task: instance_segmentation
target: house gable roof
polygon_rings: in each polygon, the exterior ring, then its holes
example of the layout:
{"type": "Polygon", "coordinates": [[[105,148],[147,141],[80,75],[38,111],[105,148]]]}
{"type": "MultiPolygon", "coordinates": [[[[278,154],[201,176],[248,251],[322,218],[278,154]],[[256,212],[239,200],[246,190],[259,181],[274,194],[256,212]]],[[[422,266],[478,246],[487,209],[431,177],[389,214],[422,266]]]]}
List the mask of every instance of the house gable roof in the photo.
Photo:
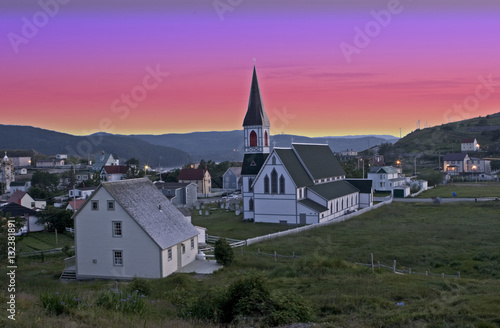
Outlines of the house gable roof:
{"type": "Polygon", "coordinates": [[[461,141],[461,143],[473,143],[477,140],[474,138],[463,138],[461,141]]]}
{"type": "MultiPolygon", "coordinates": [[[[8,202],[19,203],[23,197],[28,194],[26,192],[17,190],[9,197],[8,202]]],[[[31,198],[29,195],[28,196],[31,198]]]]}
{"type": "Polygon", "coordinates": [[[86,199],[76,199],[74,200],[70,200],[68,203],[69,206],[74,210],[79,210],[84,203],[85,203],[86,199]]]}
{"type": "Polygon", "coordinates": [[[178,181],[185,180],[203,180],[204,178],[205,173],[206,169],[182,169],[178,176],[178,181]]]}
{"type": "Polygon", "coordinates": [[[33,210],[23,206],[16,203],[11,202],[7,204],[0,207],[0,212],[2,212],[4,217],[9,213],[12,218],[15,217],[22,217],[26,215],[35,216],[37,212],[33,210]]]}
{"type": "MultiPolygon", "coordinates": [[[[195,227],[185,219],[183,214],[159,191],[149,179],[145,178],[106,182],[102,182],[101,187],[109,193],[115,200],[161,248],[165,249],[198,235],[199,234],[195,227]]],[[[82,211],[78,211],[76,216],[81,215],[82,211]]]]}
{"type": "Polygon", "coordinates": [[[327,200],[330,200],[354,193],[359,192],[359,189],[354,186],[348,182],[344,180],[339,180],[331,182],[319,184],[309,187],[308,188],[320,196],[327,200]]]}
{"type": "Polygon", "coordinates": [[[254,67],[252,81],[247,112],[243,122],[243,126],[250,126],[261,125],[269,127],[270,126],[270,122],[264,109],[257,78],[255,66],[254,67]]]}
{"type": "Polygon", "coordinates": [[[285,168],[290,175],[295,184],[297,188],[305,187],[313,183],[313,182],[294,151],[289,148],[275,148],[274,151],[280,159],[285,168]]]}
{"type": "Polygon", "coordinates": [[[230,173],[231,171],[237,178],[241,177],[241,175],[242,167],[229,167],[227,171],[223,174],[225,175],[230,173]]]}
{"type": "Polygon", "coordinates": [[[107,165],[103,167],[103,171],[107,174],[126,174],[128,170],[128,167],[124,165],[107,165]]]}
{"type": "Polygon", "coordinates": [[[463,161],[466,159],[467,155],[466,153],[448,153],[443,157],[443,161],[463,161]]]}
{"type": "Polygon", "coordinates": [[[314,180],[319,179],[340,176],[345,176],[345,172],[341,165],[328,145],[310,144],[292,144],[292,147],[303,164],[314,180]]]}
{"type": "Polygon", "coordinates": [[[389,166],[372,166],[369,173],[388,174],[395,174],[399,172],[394,167],[390,166],[389,166]]]}

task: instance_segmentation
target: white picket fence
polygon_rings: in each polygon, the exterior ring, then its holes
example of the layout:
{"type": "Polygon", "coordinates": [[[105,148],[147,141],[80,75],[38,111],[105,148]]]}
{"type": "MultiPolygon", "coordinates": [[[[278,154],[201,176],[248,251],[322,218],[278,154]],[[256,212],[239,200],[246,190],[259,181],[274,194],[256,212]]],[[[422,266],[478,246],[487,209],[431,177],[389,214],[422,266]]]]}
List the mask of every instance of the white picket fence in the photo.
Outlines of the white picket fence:
{"type": "Polygon", "coordinates": [[[392,199],[382,202],[370,207],[365,208],[349,214],[327,221],[310,225],[299,227],[292,229],[266,235],[248,239],[246,241],[247,246],[264,241],[274,239],[279,237],[288,235],[292,234],[296,234],[307,230],[316,228],[345,221],[362,214],[385,205],[392,203],[392,199]]]}

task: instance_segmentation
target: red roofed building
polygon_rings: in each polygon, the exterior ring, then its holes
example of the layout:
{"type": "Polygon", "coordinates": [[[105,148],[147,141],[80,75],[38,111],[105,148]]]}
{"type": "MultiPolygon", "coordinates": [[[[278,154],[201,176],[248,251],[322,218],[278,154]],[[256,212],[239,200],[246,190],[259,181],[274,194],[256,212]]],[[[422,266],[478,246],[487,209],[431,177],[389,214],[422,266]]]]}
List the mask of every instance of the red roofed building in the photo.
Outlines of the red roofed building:
{"type": "Polygon", "coordinates": [[[197,186],[197,190],[198,194],[207,194],[211,193],[211,177],[207,169],[182,169],[178,176],[178,182],[183,183],[195,183],[197,186]]]}
{"type": "Polygon", "coordinates": [[[8,200],[8,202],[18,204],[30,209],[44,209],[46,206],[46,201],[42,200],[35,200],[27,193],[26,192],[17,190],[12,194],[8,200]]]}
{"type": "Polygon", "coordinates": [[[75,200],[70,200],[66,208],[67,210],[71,210],[75,212],[80,209],[80,208],[84,203],[87,200],[85,199],[73,199],[75,200]]]}
{"type": "Polygon", "coordinates": [[[128,167],[124,165],[111,165],[107,166],[104,166],[101,171],[101,180],[104,181],[117,181],[121,180],[126,179],[126,175],[128,170],[128,167]]]}

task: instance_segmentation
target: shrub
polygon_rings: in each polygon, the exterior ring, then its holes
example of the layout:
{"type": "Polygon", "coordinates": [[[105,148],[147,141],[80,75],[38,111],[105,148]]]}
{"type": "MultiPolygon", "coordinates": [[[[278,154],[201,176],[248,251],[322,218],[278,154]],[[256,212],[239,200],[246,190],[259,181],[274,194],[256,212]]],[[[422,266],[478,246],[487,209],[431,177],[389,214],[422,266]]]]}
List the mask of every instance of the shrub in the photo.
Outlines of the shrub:
{"type": "Polygon", "coordinates": [[[69,309],[78,307],[81,304],[82,300],[80,299],[71,292],[67,292],[60,294],[57,292],[47,292],[40,293],[40,300],[45,311],[49,314],[53,314],[58,315],[69,312],[69,309]]]}
{"type": "Polygon", "coordinates": [[[134,292],[139,293],[142,295],[150,295],[151,293],[151,285],[149,280],[142,278],[138,277],[134,277],[129,284],[128,289],[130,292],[134,292]]]}
{"type": "Polygon", "coordinates": [[[215,258],[217,263],[225,266],[229,266],[233,261],[234,257],[234,252],[230,245],[225,238],[219,238],[215,243],[214,252],[215,258]]]}
{"type": "Polygon", "coordinates": [[[146,311],[146,302],[153,302],[148,300],[145,295],[138,292],[138,291],[131,293],[124,293],[114,289],[102,291],[97,298],[96,305],[103,308],[129,314],[136,314],[141,315],[146,311]]]}

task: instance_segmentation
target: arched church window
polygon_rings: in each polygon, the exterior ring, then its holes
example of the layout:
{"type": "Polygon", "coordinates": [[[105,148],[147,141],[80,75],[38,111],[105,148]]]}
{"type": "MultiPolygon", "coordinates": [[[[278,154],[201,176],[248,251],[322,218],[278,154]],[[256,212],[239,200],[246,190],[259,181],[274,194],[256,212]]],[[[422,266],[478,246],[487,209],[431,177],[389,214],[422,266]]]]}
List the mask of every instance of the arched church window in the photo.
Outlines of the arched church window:
{"type": "Polygon", "coordinates": [[[272,165],[276,165],[276,158],[274,155],[272,158],[272,165]]]}
{"type": "Polygon", "coordinates": [[[267,131],[265,131],[264,140],[265,145],[266,147],[269,146],[268,141],[268,135],[267,131]]]}
{"type": "Polygon", "coordinates": [[[267,174],[264,178],[264,193],[269,193],[269,178],[267,174]]]}
{"type": "Polygon", "coordinates": [[[253,198],[250,198],[249,203],[249,209],[250,211],[254,211],[254,202],[253,198]]]}
{"type": "Polygon", "coordinates": [[[281,175],[280,178],[279,182],[280,184],[280,193],[283,194],[285,193],[285,179],[283,175],[281,175]]]}
{"type": "Polygon", "coordinates": [[[273,171],[271,173],[271,193],[273,194],[277,194],[278,192],[278,175],[275,169],[273,169],[273,171]]]}
{"type": "Polygon", "coordinates": [[[250,136],[250,147],[256,147],[257,145],[257,133],[255,131],[251,131],[250,136]]]}

